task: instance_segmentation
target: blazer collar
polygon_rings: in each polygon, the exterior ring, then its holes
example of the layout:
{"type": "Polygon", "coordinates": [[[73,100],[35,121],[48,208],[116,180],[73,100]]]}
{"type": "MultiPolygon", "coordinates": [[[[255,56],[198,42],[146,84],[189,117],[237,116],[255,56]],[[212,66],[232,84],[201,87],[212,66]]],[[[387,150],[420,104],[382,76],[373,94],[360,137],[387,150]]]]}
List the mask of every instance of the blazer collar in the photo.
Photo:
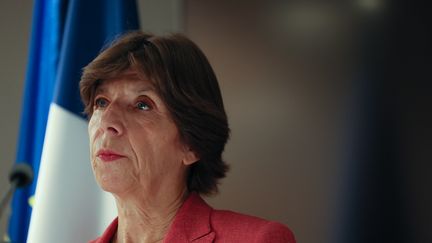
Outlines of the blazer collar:
{"type": "Polygon", "coordinates": [[[177,213],[173,222],[165,238],[164,243],[174,242],[179,243],[193,242],[196,243],[209,243],[213,242],[215,235],[211,228],[210,221],[211,214],[213,209],[196,193],[192,192],[177,213]]]}

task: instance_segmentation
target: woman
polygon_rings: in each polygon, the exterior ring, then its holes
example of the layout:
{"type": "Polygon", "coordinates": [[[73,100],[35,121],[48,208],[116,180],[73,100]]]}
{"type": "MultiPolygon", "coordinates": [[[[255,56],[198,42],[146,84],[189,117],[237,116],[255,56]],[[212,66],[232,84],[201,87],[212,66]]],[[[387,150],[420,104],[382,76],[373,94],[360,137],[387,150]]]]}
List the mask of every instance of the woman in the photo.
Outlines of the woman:
{"type": "Polygon", "coordinates": [[[91,161],[95,177],[102,189],[113,194],[116,201],[118,216],[105,231],[101,237],[91,242],[216,242],[295,242],[292,233],[282,224],[227,211],[214,210],[201,199],[200,194],[207,195],[217,192],[218,180],[224,177],[228,167],[221,156],[229,135],[229,130],[220,90],[214,73],[206,58],[196,45],[182,35],[174,35],[163,37],[154,36],[139,32],[134,32],[121,37],[106,49],[85,68],[80,83],[80,89],[86,112],[90,119],[89,126],[91,161]]]}

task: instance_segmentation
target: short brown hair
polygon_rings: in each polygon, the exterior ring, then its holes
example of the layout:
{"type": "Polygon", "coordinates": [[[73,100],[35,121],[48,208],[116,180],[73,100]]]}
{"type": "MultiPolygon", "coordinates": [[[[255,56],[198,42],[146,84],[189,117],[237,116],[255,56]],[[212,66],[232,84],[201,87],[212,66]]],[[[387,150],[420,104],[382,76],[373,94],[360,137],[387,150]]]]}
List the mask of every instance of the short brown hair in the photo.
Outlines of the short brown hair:
{"type": "Polygon", "coordinates": [[[189,167],[187,182],[188,190],[204,194],[211,194],[218,191],[218,180],[224,177],[228,169],[227,164],[222,159],[222,153],[229,136],[229,128],[221,94],[217,79],[213,70],[204,54],[191,40],[180,34],[174,34],[166,36],[156,36],[138,31],[123,35],[117,39],[84,68],[80,83],[80,94],[85,106],[85,112],[88,116],[92,116],[94,94],[98,85],[105,80],[120,76],[124,71],[131,69],[152,81],[156,90],[166,105],[179,131],[182,140],[191,147],[200,159],[189,167]]]}

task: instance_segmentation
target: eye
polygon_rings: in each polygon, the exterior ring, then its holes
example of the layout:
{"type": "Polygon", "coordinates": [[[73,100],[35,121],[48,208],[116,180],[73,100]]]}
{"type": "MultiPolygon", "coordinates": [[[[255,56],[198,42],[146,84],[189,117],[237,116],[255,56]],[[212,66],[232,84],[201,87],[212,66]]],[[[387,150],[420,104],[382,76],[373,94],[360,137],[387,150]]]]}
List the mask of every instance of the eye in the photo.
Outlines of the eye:
{"type": "Polygon", "coordinates": [[[136,103],[136,107],[137,109],[146,111],[151,109],[151,107],[148,103],[143,101],[140,101],[136,103]]]}
{"type": "Polygon", "coordinates": [[[108,106],[108,100],[104,98],[98,97],[100,98],[96,98],[94,102],[94,106],[96,109],[99,108],[104,108],[108,106]]]}

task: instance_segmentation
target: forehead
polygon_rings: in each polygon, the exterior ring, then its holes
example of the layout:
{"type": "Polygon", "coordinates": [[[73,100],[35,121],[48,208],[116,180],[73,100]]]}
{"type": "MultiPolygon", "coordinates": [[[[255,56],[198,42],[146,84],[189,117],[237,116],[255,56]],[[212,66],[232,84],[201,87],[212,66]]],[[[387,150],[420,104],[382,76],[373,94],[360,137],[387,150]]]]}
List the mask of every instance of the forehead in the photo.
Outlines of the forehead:
{"type": "Polygon", "coordinates": [[[134,72],[124,72],[124,73],[114,78],[103,80],[101,82],[95,89],[95,93],[100,93],[107,92],[121,88],[134,90],[138,92],[145,91],[155,91],[153,82],[146,78],[139,75],[134,72]]]}

